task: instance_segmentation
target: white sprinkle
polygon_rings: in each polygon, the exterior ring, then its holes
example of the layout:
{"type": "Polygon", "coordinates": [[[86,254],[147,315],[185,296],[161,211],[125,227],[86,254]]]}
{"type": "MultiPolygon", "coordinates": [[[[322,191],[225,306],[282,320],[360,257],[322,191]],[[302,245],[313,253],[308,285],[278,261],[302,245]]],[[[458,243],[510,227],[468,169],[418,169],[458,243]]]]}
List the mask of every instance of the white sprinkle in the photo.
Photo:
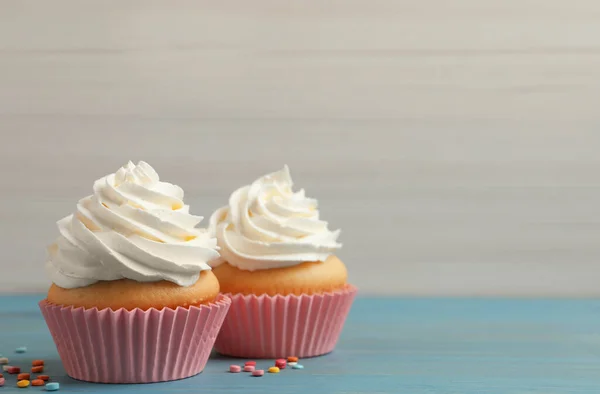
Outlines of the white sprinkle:
{"type": "Polygon", "coordinates": [[[297,365],[297,362],[288,362],[287,365],[292,366],[297,365]]]}
{"type": "Polygon", "coordinates": [[[4,371],[9,371],[7,370],[13,367],[9,365],[4,365],[3,368],[4,371]]]}
{"type": "Polygon", "coordinates": [[[0,358],[0,365],[7,364],[8,364],[9,361],[8,358],[4,357],[2,358],[0,358]]]}

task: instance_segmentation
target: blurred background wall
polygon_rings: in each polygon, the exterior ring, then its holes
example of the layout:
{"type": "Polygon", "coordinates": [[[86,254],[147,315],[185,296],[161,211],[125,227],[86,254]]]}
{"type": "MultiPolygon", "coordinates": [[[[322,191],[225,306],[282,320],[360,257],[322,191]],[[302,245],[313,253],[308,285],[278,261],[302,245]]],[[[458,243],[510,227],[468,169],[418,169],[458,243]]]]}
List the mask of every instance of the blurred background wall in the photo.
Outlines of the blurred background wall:
{"type": "Polygon", "coordinates": [[[232,1],[104,1],[100,2],[0,0],[0,249],[0,291],[34,291],[48,286],[43,269],[45,247],[57,236],[55,221],[72,212],[78,199],[91,193],[92,181],[114,171],[128,160],[148,160],[165,180],[183,186],[193,212],[206,216],[226,202],[230,191],[288,163],[297,185],[319,200],[323,217],[342,232],[342,257],[363,293],[408,294],[579,296],[600,295],[600,158],[600,3],[596,1],[360,0],[282,2],[274,0],[232,1]]]}

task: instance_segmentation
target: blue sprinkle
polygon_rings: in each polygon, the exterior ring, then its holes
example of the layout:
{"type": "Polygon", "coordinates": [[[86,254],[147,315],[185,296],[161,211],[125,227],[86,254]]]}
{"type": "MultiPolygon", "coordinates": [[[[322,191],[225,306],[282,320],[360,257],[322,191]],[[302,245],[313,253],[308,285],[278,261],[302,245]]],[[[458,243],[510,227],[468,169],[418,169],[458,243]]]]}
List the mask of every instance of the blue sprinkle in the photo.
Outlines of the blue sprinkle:
{"type": "Polygon", "coordinates": [[[46,383],[45,388],[48,391],[55,391],[59,390],[60,386],[59,383],[55,382],[49,382],[51,383],[46,383]]]}
{"type": "Polygon", "coordinates": [[[16,348],[15,352],[18,353],[24,353],[28,350],[27,349],[26,347],[20,347],[16,348]]]}
{"type": "Polygon", "coordinates": [[[296,365],[292,365],[292,369],[304,369],[304,366],[300,364],[294,364],[296,365]]]}

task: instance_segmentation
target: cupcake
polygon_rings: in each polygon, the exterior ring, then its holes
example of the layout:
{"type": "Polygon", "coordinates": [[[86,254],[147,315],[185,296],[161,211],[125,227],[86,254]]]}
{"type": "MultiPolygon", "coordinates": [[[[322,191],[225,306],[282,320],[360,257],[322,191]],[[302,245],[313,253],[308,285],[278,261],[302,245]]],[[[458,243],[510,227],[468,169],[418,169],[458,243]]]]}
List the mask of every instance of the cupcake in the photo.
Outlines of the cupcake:
{"type": "Polygon", "coordinates": [[[318,356],[333,351],[356,293],[356,288],[348,284],[346,267],[335,254],[342,246],[337,242],[340,231],[329,231],[327,222],[320,220],[316,200],[306,197],[304,190],[292,191],[292,182],[287,165],[280,171],[261,177],[249,186],[244,186],[231,194],[228,206],[219,209],[211,216],[210,227],[217,239],[221,257],[211,262],[222,292],[232,299],[232,304],[215,344],[216,350],[222,354],[236,357],[273,358],[291,355],[302,357],[318,356]]]}
{"type": "Polygon", "coordinates": [[[59,238],[49,249],[45,268],[52,282],[47,298],[40,302],[40,307],[68,375],[78,380],[109,383],[141,383],[174,380],[192,376],[203,370],[218,332],[230,306],[230,299],[220,294],[219,284],[208,263],[219,257],[216,239],[207,230],[195,228],[203,218],[189,214],[189,206],[183,204],[183,190],[178,186],[161,181],[152,167],[143,161],[135,165],[130,162],[115,173],[94,182],[93,194],[80,200],[74,213],[58,221],[59,238]]]}

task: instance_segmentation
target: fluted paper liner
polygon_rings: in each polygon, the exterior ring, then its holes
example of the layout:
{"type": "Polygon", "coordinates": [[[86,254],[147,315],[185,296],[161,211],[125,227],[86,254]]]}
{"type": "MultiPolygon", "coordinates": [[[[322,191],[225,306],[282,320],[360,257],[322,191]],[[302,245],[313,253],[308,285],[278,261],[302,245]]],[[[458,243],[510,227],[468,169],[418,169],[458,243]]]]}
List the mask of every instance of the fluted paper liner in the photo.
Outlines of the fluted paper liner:
{"type": "Polygon", "coordinates": [[[144,310],[138,309],[131,310],[91,309],[57,306],[44,300],[38,303],[50,331],[67,374],[75,379],[92,382],[111,383],[146,383],[175,380],[192,376],[199,373],[204,369],[219,330],[230,306],[230,299],[221,295],[214,303],[198,306],[144,310]]]}
{"type": "Polygon", "coordinates": [[[220,353],[229,356],[251,358],[274,358],[291,356],[310,357],[322,355],[332,351],[337,342],[357,291],[354,286],[347,285],[344,289],[329,293],[296,296],[296,295],[281,296],[230,294],[226,294],[232,301],[230,309],[215,343],[215,349],[220,353]]]}

